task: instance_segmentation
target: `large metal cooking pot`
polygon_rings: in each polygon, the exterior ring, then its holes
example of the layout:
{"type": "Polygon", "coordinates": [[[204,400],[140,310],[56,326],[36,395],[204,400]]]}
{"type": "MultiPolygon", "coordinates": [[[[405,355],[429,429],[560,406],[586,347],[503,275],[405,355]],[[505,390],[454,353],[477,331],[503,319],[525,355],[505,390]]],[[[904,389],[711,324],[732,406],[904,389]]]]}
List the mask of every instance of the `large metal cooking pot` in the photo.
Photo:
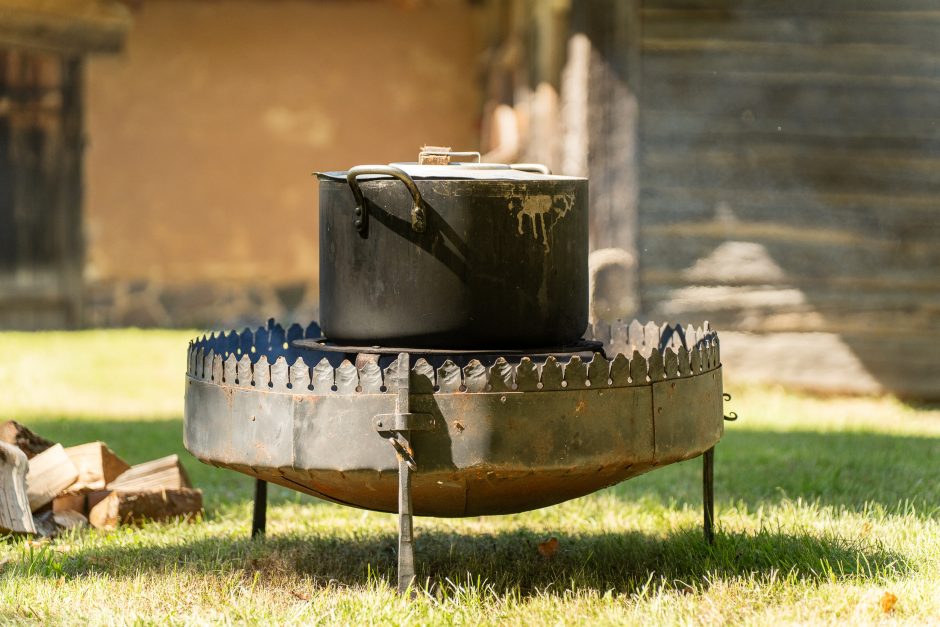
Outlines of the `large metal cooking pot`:
{"type": "Polygon", "coordinates": [[[450,348],[549,347],[571,345],[585,332],[588,316],[588,183],[586,178],[551,175],[546,167],[534,164],[500,165],[479,163],[479,153],[445,153],[444,161],[472,154],[477,163],[363,165],[344,172],[319,173],[321,325],[325,336],[336,342],[371,345],[450,348]]]}

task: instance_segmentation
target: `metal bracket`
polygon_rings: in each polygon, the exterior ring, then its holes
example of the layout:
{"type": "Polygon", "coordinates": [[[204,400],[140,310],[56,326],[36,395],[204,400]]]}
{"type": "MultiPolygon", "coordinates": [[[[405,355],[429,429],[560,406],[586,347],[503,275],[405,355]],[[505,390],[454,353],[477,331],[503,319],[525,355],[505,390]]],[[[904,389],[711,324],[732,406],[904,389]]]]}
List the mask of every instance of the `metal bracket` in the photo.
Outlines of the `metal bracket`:
{"type": "Polygon", "coordinates": [[[434,429],[437,425],[436,419],[432,414],[418,413],[397,413],[393,414],[382,414],[376,415],[373,419],[373,425],[376,431],[383,432],[418,431],[426,431],[434,429]]]}

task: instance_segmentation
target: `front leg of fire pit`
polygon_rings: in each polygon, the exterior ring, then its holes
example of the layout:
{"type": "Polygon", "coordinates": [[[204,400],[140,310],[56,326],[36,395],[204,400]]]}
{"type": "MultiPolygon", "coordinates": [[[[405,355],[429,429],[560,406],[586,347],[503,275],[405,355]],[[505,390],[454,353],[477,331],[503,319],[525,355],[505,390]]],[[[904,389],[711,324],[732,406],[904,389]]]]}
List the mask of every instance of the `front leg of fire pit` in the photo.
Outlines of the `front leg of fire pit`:
{"type": "MultiPolygon", "coordinates": [[[[414,556],[413,531],[413,514],[411,494],[411,478],[413,461],[399,455],[399,486],[398,495],[399,517],[398,570],[398,593],[405,593],[413,584],[416,578],[414,556]]],[[[399,435],[407,446],[408,431],[404,431],[399,435]]]]}
{"type": "Polygon", "coordinates": [[[266,530],[267,487],[267,482],[261,479],[256,479],[251,535],[252,538],[264,535],[266,530]]]}
{"type": "Polygon", "coordinates": [[[704,514],[703,527],[704,535],[707,543],[714,544],[714,478],[713,474],[714,464],[714,446],[703,453],[703,510],[704,514]]]}
{"type": "Polygon", "coordinates": [[[397,456],[399,477],[398,488],[399,539],[398,548],[398,593],[404,593],[411,588],[415,580],[412,494],[411,489],[412,475],[417,469],[413,447],[410,441],[412,432],[432,429],[437,425],[433,415],[410,412],[410,356],[406,353],[401,353],[398,358],[396,380],[397,395],[394,414],[382,414],[374,417],[373,424],[376,431],[390,442],[397,456]]]}

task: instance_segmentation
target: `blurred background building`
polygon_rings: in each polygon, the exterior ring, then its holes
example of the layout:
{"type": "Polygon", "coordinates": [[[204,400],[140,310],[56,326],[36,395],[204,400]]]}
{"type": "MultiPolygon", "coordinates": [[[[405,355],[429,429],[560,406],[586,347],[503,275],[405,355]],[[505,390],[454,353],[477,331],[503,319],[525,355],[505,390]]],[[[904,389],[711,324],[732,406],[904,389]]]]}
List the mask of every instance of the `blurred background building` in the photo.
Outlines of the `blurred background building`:
{"type": "Polygon", "coordinates": [[[493,161],[541,161],[557,172],[591,177],[592,248],[620,250],[615,311],[660,320],[708,320],[722,332],[723,359],[733,374],[820,389],[940,397],[940,201],[940,0],[835,0],[824,2],[769,0],[400,0],[396,1],[130,0],[0,0],[0,328],[244,324],[272,316],[309,319],[317,311],[317,194],[313,171],[413,159],[422,143],[482,150],[493,161]]]}

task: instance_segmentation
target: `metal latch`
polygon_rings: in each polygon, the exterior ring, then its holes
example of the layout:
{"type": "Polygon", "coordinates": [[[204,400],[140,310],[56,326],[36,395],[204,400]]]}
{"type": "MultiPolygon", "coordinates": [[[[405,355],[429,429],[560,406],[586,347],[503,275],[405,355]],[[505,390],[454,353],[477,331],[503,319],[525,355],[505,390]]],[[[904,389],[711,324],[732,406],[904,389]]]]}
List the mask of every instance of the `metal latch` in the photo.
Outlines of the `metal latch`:
{"type": "Polygon", "coordinates": [[[434,429],[437,425],[436,419],[433,415],[424,413],[395,413],[393,414],[378,414],[373,419],[373,425],[376,431],[383,432],[412,431],[426,431],[434,429]]]}

